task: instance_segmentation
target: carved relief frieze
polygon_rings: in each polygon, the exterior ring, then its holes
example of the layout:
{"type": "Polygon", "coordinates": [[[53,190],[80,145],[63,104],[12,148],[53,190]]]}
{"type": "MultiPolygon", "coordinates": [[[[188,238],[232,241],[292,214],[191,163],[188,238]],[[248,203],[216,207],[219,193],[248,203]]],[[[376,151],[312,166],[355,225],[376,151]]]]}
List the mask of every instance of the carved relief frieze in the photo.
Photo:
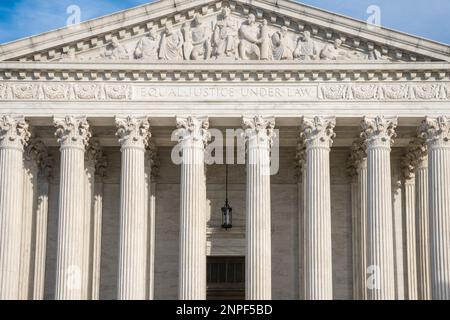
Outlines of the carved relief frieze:
{"type": "Polygon", "coordinates": [[[131,100],[132,89],[131,85],[125,85],[119,84],[115,85],[103,84],[94,84],[66,83],[62,84],[46,83],[2,83],[0,86],[0,100],[33,100],[78,101],[115,100],[120,101],[131,100]]]}
{"type": "Polygon", "coordinates": [[[165,85],[138,83],[116,84],[100,83],[11,83],[5,82],[0,85],[0,100],[7,101],[33,100],[54,101],[150,101],[181,100],[185,101],[196,100],[207,100],[222,101],[235,100],[258,101],[276,101],[280,100],[293,101],[441,101],[450,100],[450,83],[421,83],[417,82],[409,83],[321,83],[255,84],[243,86],[224,84],[220,86],[209,84],[188,84],[181,86],[174,84],[165,85]]]}
{"type": "Polygon", "coordinates": [[[450,99],[450,92],[448,84],[436,83],[431,84],[425,83],[399,83],[385,84],[381,83],[373,84],[361,84],[331,84],[319,85],[319,98],[323,100],[372,100],[381,101],[410,100],[428,100],[446,100],[450,99]]]}

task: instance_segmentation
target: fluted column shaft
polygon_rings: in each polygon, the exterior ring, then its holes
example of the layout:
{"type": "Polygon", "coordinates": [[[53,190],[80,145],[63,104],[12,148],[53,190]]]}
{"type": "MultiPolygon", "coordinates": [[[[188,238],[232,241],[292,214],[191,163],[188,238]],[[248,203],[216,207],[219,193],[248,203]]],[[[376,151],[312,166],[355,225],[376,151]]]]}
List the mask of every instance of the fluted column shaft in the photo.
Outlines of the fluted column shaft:
{"type": "Polygon", "coordinates": [[[35,222],[35,212],[37,204],[37,193],[36,193],[38,169],[37,159],[31,158],[25,159],[23,177],[23,199],[22,220],[21,243],[20,257],[19,282],[19,300],[27,300],[31,298],[32,294],[33,270],[32,266],[33,260],[33,253],[34,247],[32,240],[34,237],[35,228],[32,226],[35,222]]]}
{"type": "Polygon", "coordinates": [[[157,152],[157,148],[154,143],[150,143],[147,151],[146,158],[146,198],[148,217],[148,239],[147,268],[147,274],[148,278],[147,280],[148,286],[147,295],[149,300],[154,300],[154,275],[155,253],[155,218],[156,212],[156,179],[159,173],[159,158],[157,152]]]}
{"type": "Polygon", "coordinates": [[[358,257],[359,261],[358,263],[359,285],[359,299],[363,300],[367,300],[367,286],[366,282],[367,262],[367,200],[368,196],[367,191],[367,158],[363,158],[357,169],[357,181],[358,209],[357,225],[358,231],[358,238],[356,244],[358,248],[358,257]]]}
{"type": "Polygon", "coordinates": [[[387,119],[383,117],[369,118],[366,117],[362,122],[363,134],[367,144],[368,172],[368,222],[367,226],[368,246],[368,277],[367,281],[368,289],[368,299],[373,300],[395,300],[394,250],[393,252],[393,222],[391,184],[391,171],[390,156],[392,139],[395,135],[396,119],[387,119]]]}
{"type": "Polygon", "coordinates": [[[148,241],[149,243],[147,272],[148,278],[148,299],[153,301],[154,297],[154,275],[155,253],[155,224],[156,202],[156,183],[152,181],[150,185],[149,196],[149,210],[148,233],[148,241]]]}
{"type": "Polygon", "coordinates": [[[101,273],[100,275],[101,263],[102,227],[103,215],[103,190],[104,188],[103,181],[97,178],[96,176],[96,180],[94,188],[93,220],[92,248],[92,281],[91,296],[92,300],[100,300],[100,281],[101,273]]]}
{"type": "Polygon", "coordinates": [[[38,204],[36,212],[36,221],[35,244],[34,276],[33,295],[34,300],[44,300],[45,273],[47,238],[48,207],[49,193],[49,185],[46,178],[41,180],[38,195],[38,204]]]}
{"type": "Polygon", "coordinates": [[[353,257],[353,296],[355,300],[367,300],[367,294],[366,273],[367,269],[367,217],[367,157],[363,138],[358,140],[353,143],[352,150],[348,163],[349,173],[353,179],[352,184],[352,231],[353,235],[352,239],[353,257]]]}
{"type": "Polygon", "coordinates": [[[435,300],[450,300],[450,120],[445,117],[431,118],[427,117],[422,124],[422,131],[424,136],[427,140],[428,148],[429,176],[429,218],[430,230],[429,228],[431,263],[431,282],[432,298],[435,300]]]}
{"type": "Polygon", "coordinates": [[[207,141],[209,141],[209,134],[208,130],[209,124],[208,120],[204,118],[189,117],[185,118],[177,118],[178,135],[182,154],[181,169],[180,202],[180,249],[179,272],[179,300],[206,300],[206,218],[205,205],[206,201],[205,186],[204,152],[207,141]]]}
{"type": "Polygon", "coordinates": [[[428,197],[429,199],[428,178],[428,156],[426,155],[421,159],[416,172],[416,220],[417,254],[418,294],[418,299],[423,300],[431,300],[431,286],[430,263],[429,218],[429,204],[428,197]]]}
{"type": "Polygon", "coordinates": [[[32,296],[34,300],[44,300],[45,275],[47,248],[47,231],[48,213],[49,191],[49,180],[51,179],[53,160],[48,153],[47,147],[41,141],[35,145],[39,153],[39,173],[37,178],[36,195],[37,200],[35,212],[35,228],[33,242],[34,240],[34,258],[32,264],[34,272],[33,275],[33,287],[32,296]]]}
{"type": "Polygon", "coordinates": [[[86,159],[85,164],[84,195],[84,219],[83,242],[83,256],[82,289],[82,298],[89,300],[93,297],[91,295],[92,285],[92,255],[91,248],[92,242],[93,204],[95,180],[95,159],[86,159]]]}
{"type": "Polygon", "coordinates": [[[57,257],[56,284],[55,298],[58,300],[79,300],[83,298],[82,291],[83,267],[83,244],[84,220],[84,151],[90,137],[89,126],[84,116],[78,118],[69,116],[63,119],[55,119],[55,125],[57,128],[56,134],[61,147],[60,174],[59,211],[57,257]]]}
{"type": "Polygon", "coordinates": [[[358,186],[356,177],[352,177],[351,188],[351,197],[352,219],[352,247],[353,269],[353,300],[360,300],[360,295],[361,279],[359,271],[360,270],[359,245],[358,241],[359,237],[358,218],[359,212],[358,205],[359,207],[358,190],[358,186]]]}
{"type": "Polygon", "coordinates": [[[103,210],[104,179],[107,171],[107,159],[103,152],[98,144],[96,145],[95,159],[95,169],[92,211],[91,240],[91,249],[90,251],[92,256],[91,261],[91,285],[90,292],[92,300],[100,300],[100,282],[101,258],[102,236],[103,210]]]}
{"type": "Polygon", "coordinates": [[[406,250],[406,261],[407,275],[406,280],[407,286],[408,300],[417,300],[417,254],[416,230],[415,197],[415,178],[413,174],[410,179],[406,179],[404,183],[404,195],[405,217],[406,250]]]}
{"type": "Polygon", "coordinates": [[[146,274],[147,236],[145,202],[145,148],[148,142],[150,136],[148,119],[144,118],[138,119],[131,117],[124,119],[116,119],[118,130],[117,134],[121,147],[122,156],[121,185],[120,229],[118,289],[118,299],[123,300],[144,300],[146,297],[146,274]]]}
{"type": "Polygon", "coordinates": [[[258,116],[253,118],[243,118],[243,127],[245,131],[247,150],[246,168],[247,172],[246,189],[246,237],[247,241],[246,262],[246,300],[270,300],[272,296],[271,269],[271,205],[270,182],[270,151],[275,123],[274,118],[266,119],[258,116]]]}
{"type": "Polygon", "coordinates": [[[304,229],[305,235],[305,300],[333,300],[332,267],[331,219],[330,162],[330,150],[334,136],[335,118],[314,117],[316,118],[302,118],[301,132],[306,148],[306,159],[305,182],[307,191],[305,201],[304,229]]]}
{"type": "Polygon", "coordinates": [[[29,138],[28,126],[22,117],[1,116],[0,121],[0,300],[15,300],[19,298],[19,277],[21,238],[23,195],[23,148],[29,138]]]}

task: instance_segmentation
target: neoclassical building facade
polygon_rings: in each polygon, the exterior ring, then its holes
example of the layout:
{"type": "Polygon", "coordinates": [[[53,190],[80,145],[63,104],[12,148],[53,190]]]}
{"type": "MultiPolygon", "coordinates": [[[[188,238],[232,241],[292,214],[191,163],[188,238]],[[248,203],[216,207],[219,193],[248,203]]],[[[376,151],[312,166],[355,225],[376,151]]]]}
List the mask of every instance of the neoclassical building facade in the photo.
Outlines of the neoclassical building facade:
{"type": "Polygon", "coordinates": [[[162,0],[77,25],[0,45],[0,299],[228,299],[411,299],[450,299],[450,46],[364,23],[288,0],[162,0]],[[232,228],[222,228],[223,201],[233,208],[232,228]]]}

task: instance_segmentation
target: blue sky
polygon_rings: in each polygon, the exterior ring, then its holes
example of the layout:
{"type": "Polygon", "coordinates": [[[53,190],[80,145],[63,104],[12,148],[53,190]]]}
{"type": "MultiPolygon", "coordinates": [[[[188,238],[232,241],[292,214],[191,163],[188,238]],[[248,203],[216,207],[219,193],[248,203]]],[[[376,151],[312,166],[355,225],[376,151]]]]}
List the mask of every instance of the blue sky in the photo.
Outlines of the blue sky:
{"type": "MultiPolygon", "coordinates": [[[[450,1],[446,0],[304,0],[300,2],[363,20],[368,19],[367,8],[371,5],[378,5],[381,10],[381,22],[384,26],[444,43],[450,44],[450,1]]],[[[0,43],[8,42],[14,40],[65,26],[68,17],[67,8],[71,5],[76,5],[81,8],[81,21],[90,19],[149,2],[149,0],[0,0],[0,43]]]]}

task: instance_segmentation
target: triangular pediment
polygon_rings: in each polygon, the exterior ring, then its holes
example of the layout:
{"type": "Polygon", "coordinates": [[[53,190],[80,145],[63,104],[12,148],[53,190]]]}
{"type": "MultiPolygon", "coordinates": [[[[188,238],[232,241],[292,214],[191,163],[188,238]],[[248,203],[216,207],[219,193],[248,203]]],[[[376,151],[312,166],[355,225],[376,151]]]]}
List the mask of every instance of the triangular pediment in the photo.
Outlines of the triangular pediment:
{"type": "Polygon", "coordinates": [[[288,0],[162,0],[85,22],[77,26],[65,28],[9,43],[0,46],[0,61],[77,61],[90,62],[113,61],[134,62],[200,60],[285,60],[302,61],[325,60],[369,61],[373,60],[413,62],[420,61],[450,61],[450,46],[387,29],[374,27],[362,22],[288,0]]]}

